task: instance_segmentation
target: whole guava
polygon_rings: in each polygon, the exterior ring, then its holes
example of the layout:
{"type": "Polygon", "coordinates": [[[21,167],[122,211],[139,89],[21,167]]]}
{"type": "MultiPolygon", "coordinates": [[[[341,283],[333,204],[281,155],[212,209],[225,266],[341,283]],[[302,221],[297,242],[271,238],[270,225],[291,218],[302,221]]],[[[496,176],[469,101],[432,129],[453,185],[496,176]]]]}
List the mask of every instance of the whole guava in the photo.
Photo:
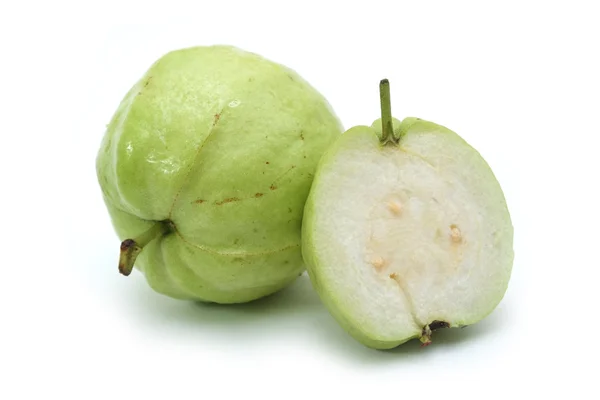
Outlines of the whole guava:
{"type": "Polygon", "coordinates": [[[303,210],[318,162],[323,152],[343,131],[342,125],[327,101],[318,91],[291,69],[258,55],[235,47],[218,45],[187,48],[170,52],[156,61],[123,98],[106,131],[96,161],[97,176],[115,231],[122,242],[119,269],[126,276],[136,265],[154,291],[174,298],[223,303],[247,302],[276,292],[292,282],[304,269],[300,246],[303,210]]]}

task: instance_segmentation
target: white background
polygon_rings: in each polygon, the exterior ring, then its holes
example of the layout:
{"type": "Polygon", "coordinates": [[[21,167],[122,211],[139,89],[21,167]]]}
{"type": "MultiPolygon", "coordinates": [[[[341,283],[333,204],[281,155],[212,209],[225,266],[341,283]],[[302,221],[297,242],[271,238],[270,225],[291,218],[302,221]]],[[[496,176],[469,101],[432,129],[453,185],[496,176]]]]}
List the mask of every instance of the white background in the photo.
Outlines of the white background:
{"type": "Polygon", "coordinates": [[[0,398],[150,399],[291,398],[501,398],[523,396],[568,398],[597,396],[600,320],[600,212],[598,147],[600,102],[600,22],[593,2],[384,2],[374,0],[363,2],[177,2],[109,3],[24,2],[0,6],[0,162],[2,226],[0,292],[0,398]],[[95,158],[105,126],[125,92],[158,57],[175,48],[216,43],[237,45],[294,68],[328,98],[346,127],[370,123],[379,116],[377,82],[386,76],[391,81],[394,116],[416,116],[442,124],[459,133],[485,156],[503,186],[515,226],[515,264],[508,292],[494,313],[472,328],[436,332],[433,345],[422,349],[414,341],[389,352],[369,350],[351,339],[325,311],[306,276],[276,296],[244,306],[202,306],[165,298],[151,291],[138,271],[127,279],[116,272],[117,242],[95,179],[95,158]]]}

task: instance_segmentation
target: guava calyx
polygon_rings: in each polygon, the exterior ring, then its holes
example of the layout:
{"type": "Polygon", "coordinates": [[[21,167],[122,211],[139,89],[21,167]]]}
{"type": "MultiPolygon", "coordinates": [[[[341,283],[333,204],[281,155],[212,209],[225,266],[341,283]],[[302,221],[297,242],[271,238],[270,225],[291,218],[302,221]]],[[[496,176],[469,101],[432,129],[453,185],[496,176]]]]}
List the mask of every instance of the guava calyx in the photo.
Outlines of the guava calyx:
{"type": "Polygon", "coordinates": [[[137,257],[148,243],[166,234],[174,229],[174,224],[169,220],[164,221],[158,221],[153,224],[151,228],[144,232],[136,238],[133,239],[129,238],[122,241],[120,247],[120,253],[118,269],[121,274],[125,276],[129,276],[133,269],[137,257]]]}

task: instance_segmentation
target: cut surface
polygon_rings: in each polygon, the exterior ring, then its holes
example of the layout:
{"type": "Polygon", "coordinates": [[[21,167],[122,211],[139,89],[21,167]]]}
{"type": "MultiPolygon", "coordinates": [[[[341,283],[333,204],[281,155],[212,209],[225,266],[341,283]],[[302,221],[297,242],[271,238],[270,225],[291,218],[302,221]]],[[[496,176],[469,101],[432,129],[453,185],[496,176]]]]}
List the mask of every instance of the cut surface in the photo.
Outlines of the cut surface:
{"type": "Polygon", "coordinates": [[[313,185],[305,213],[305,225],[303,229],[304,253],[311,276],[322,298],[339,321],[358,339],[376,347],[391,347],[414,337],[421,337],[428,326],[452,327],[474,323],[490,313],[505,294],[512,266],[512,226],[502,191],[490,168],[480,155],[457,135],[443,127],[418,119],[409,129],[398,146],[381,146],[374,131],[367,127],[356,127],[345,133],[323,158],[313,185]]]}

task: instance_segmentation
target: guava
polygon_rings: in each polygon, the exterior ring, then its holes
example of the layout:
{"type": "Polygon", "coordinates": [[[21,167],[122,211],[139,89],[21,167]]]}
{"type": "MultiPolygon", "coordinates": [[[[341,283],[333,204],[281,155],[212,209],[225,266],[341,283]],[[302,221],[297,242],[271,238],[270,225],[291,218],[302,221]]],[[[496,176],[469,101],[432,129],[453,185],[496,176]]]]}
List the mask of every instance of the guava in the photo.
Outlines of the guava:
{"type": "Polygon", "coordinates": [[[400,121],[391,117],[389,81],[380,82],[382,117],[370,126],[355,126],[341,135],[320,160],[305,208],[302,232],[303,253],[310,279],[323,302],[344,329],[365,346],[380,349],[393,348],[416,337],[425,345],[431,343],[432,331],[443,328],[463,327],[480,321],[493,311],[505,295],[513,266],[513,226],[503,191],[493,172],[480,153],[454,132],[435,123],[412,117],[400,121]]]}
{"type": "Polygon", "coordinates": [[[232,46],[217,45],[192,47],[171,51],[155,61],[123,98],[105,132],[96,161],[97,176],[108,212],[121,243],[119,269],[123,275],[129,275],[134,267],[143,273],[150,287],[157,292],[174,298],[223,303],[247,302],[273,293],[287,286],[305,270],[300,247],[303,209],[319,159],[324,151],[343,131],[342,125],[327,100],[294,70],[259,55],[232,46]]]}

